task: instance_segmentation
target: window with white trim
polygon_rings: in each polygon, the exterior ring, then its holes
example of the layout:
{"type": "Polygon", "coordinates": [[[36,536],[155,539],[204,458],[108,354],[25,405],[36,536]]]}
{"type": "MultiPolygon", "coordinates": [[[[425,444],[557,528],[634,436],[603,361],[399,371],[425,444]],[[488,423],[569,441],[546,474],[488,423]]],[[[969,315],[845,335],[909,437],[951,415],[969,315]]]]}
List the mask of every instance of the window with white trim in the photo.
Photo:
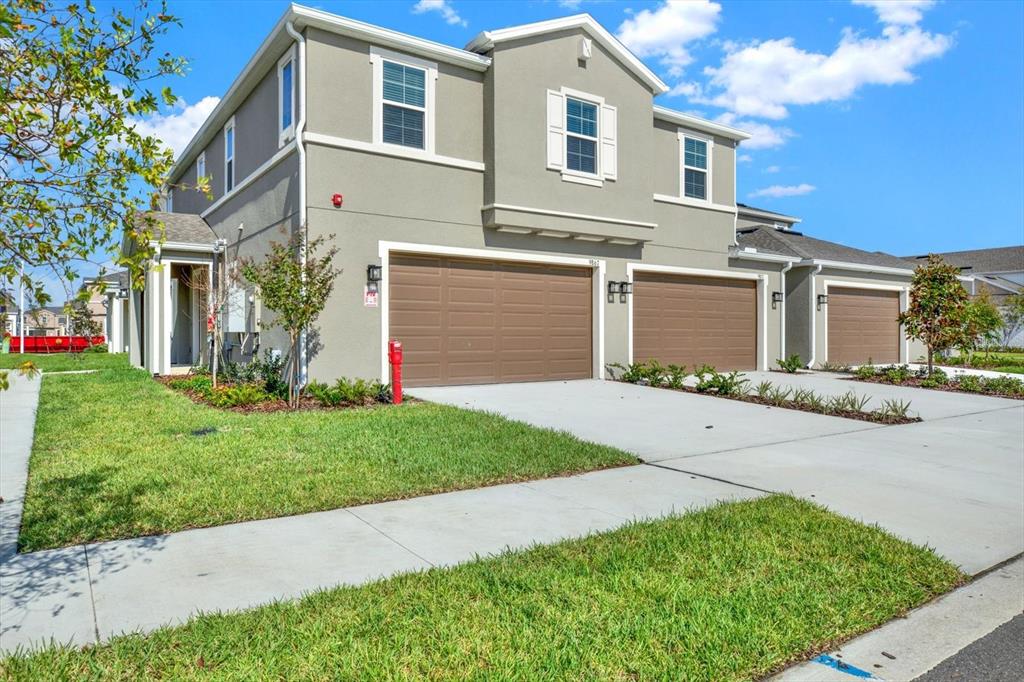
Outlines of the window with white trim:
{"type": "Polygon", "coordinates": [[[196,178],[198,183],[200,178],[206,177],[206,167],[205,150],[198,155],[196,163],[196,178]]]}
{"type": "Polygon", "coordinates": [[[598,105],[593,103],[571,97],[566,97],[566,167],[570,170],[590,174],[596,174],[598,158],[598,105]]]}
{"type": "Polygon", "coordinates": [[[283,146],[295,136],[295,67],[294,50],[290,50],[278,63],[278,119],[279,147],[283,146]]]}
{"type": "Polygon", "coordinates": [[[173,212],[173,198],[174,190],[169,188],[167,194],[165,211],[169,213],[173,212]]]}
{"type": "Polygon", "coordinates": [[[563,88],[557,91],[547,90],[547,168],[561,171],[563,180],[596,186],[601,186],[604,180],[617,180],[617,108],[605,103],[602,97],[563,88]]]}
{"type": "Polygon", "coordinates": [[[233,116],[226,125],[224,129],[224,160],[225,182],[224,186],[225,194],[233,189],[235,185],[235,121],[233,116]]]}
{"type": "Polygon", "coordinates": [[[688,133],[679,133],[681,156],[681,194],[685,198],[701,201],[710,201],[711,193],[711,152],[714,142],[709,138],[688,133]]]}
{"type": "Polygon", "coordinates": [[[374,71],[374,143],[379,144],[394,145],[434,153],[434,87],[437,76],[436,64],[371,46],[371,61],[374,71]]]}

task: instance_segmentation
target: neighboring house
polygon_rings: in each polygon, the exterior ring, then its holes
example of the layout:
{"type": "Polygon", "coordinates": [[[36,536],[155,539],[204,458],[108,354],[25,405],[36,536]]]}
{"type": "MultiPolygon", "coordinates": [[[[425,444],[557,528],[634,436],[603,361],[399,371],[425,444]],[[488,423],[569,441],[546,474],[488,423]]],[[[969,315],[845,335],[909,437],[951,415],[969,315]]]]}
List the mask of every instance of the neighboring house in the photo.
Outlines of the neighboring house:
{"type": "Polygon", "coordinates": [[[2,322],[2,332],[17,336],[19,328],[18,326],[20,309],[16,303],[14,295],[0,288],[0,322],[2,322]]]}
{"type": "Polygon", "coordinates": [[[93,314],[93,318],[101,324],[109,352],[114,353],[129,352],[129,301],[130,291],[128,270],[105,274],[102,278],[86,278],[82,286],[90,288],[91,297],[88,305],[93,314]],[[98,286],[101,281],[106,285],[102,289],[98,286]]]}
{"type": "Polygon", "coordinates": [[[64,312],[63,306],[46,306],[28,310],[24,315],[25,336],[65,336],[67,331],[67,317],[64,312]]]}
{"type": "MultiPolygon", "coordinates": [[[[974,281],[973,293],[979,293],[983,289],[987,289],[993,302],[998,306],[1003,306],[1009,296],[1024,292],[1024,246],[1005,247],[938,253],[946,262],[959,268],[964,275],[972,277],[974,281]]],[[[1020,330],[1017,334],[1007,340],[1007,344],[1013,346],[1024,346],[1024,330],[1020,330]]],[[[928,254],[904,258],[909,262],[916,264],[927,259],[928,254]]]]}
{"type": "Polygon", "coordinates": [[[870,252],[807,236],[792,228],[800,219],[741,205],[738,212],[737,258],[773,256],[785,260],[785,295],[779,305],[785,307],[785,353],[798,354],[807,366],[814,367],[824,364],[898,363],[915,361],[924,351],[923,346],[906,338],[897,320],[899,313],[906,309],[913,268],[903,259],[880,252],[870,252]]]}
{"type": "MultiPolygon", "coordinates": [[[[796,281],[876,281],[903,288],[909,272],[885,273],[830,264],[824,276],[811,277],[816,258],[737,246],[736,149],[747,133],[656,104],[669,87],[588,14],[481,33],[462,50],[317,10],[291,5],[182,154],[171,173],[172,184],[194,184],[198,176],[210,178],[212,199],[196,191],[173,190],[167,198],[165,241],[142,290],[129,298],[129,340],[133,361],[159,374],[200,358],[208,345],[196,297],[186,300],[180,283],[187,270],[206,271],[222,280],[239,259],[263,257],[272,241],[284,241],[303,227],[308,238],[327,237],[338,247],[339,279],[301,363],[309,378],[388,377],[387,340],[404,343],[406,381],[410,386],[603,377],[607,363],[650,360],[689,365],[708,363],[722,369],[767,369],[783,353],[785,304],[774,302],[796,281]]],[[[281,330],[261,331],[258,293],[238,289],[226,339],[236,360],[287,346],[281,330]]],[[[756,225],[779,214],[746,208],[756,225]]],[[[851,336],[864,335],[863,327],[833,325],[851,336]]]]}

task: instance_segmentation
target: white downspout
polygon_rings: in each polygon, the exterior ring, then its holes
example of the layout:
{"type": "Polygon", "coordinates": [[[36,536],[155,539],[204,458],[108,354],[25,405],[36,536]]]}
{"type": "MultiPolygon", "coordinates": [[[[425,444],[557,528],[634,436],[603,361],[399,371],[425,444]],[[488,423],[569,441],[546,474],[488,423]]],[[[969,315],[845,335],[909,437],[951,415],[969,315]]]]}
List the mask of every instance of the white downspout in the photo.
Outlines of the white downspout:
{"type": "Polygon", "coordinates": [[[780,287],[782,294],[782,301],[780,305],[780,316],[781,320],[780,329],[780,356],[783,360],[787,358],[786,349],[786,303],[787,299],[786,284],[786,273],[794,266],[794,261],[788,261],[784,267],[780,270],[780,287]]]}
{"type": "Polygon", "coordinates": [[[811,293],[810,298],[810,325],[810,358],[807,367],[812,370],[816,362],[816,322],[817,296],[815,282],[815,275],[820,274],[823,265],[819,264],[811,272],[809,276],[809,284],[811,293]]]}
{"type": "MultiPolygon", "coordinates": [[[[307,113],[306,98],[306,43],[302,34],[295,30],[293,22],[286,22],[286,31],[295,40],[298,47],[298,99],[300,110],[295,129],[295,137],[299,163],[299,215],[301,240],[300,259],[303,275],[306,267],[308,234],[307,212],[306,152],[303,139],[307,113]]],[[[308,378],[307,334],[304,328],[300,336],[299,351],[299,379],[298,384],[300,388],[306,385],[308,378]]]]}

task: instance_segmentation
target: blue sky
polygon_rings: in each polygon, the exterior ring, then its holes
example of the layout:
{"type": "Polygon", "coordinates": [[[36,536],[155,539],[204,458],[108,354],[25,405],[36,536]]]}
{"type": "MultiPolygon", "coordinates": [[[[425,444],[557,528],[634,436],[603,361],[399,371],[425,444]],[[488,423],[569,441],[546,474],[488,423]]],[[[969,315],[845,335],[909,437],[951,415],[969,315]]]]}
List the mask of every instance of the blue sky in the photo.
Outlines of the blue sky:
{"type": "MultiPolygon", "coordinates": [[[[390,2],[318,2],[319,8],[460,47],[480,31],[588,11],[644,59],[674,90],[657,102],[754,131],[756,137],[740,149],[738,201],[803,217],[802,230],[811,235],[898,255],[1014,244],[1024,242],[1024,45],[1024,3],[914,0],[900,4],[859,0],[836,2],[470,2],[463,0],[411,0],[390,2]]],[[[185,24],[165,39],[167,50],[191,58],[190,74],[171,83],[186,105],[150,125],[180,150],[286,8],[285,2],[172,2],[171,9],[185,24]]]]}

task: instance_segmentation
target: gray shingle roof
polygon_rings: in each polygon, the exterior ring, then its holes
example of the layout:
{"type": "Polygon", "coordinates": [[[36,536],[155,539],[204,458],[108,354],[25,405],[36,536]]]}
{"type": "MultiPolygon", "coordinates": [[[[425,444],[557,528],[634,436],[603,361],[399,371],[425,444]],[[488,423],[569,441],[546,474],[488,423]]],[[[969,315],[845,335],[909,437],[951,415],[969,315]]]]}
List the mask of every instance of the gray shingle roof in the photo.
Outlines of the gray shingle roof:
{"type": "MultiPolygon", "coordinates": [[[[947,262],[962,269],[967,274],[974,274],[1004,272],[1024,271],[1024,246],[1003,247],[949,252],[937,254],[947,262]]],[[[906,257],[905,260],[916,264],[928,257],[924,255],[906,257]]]]}
{"type": "Polygon", "coordinates": [[[737,241],[741,247],[752,247],[763,252],[806,259],[814,259],[911,270],[912,266],[906,260],[881,252],[868,252],[841,244],[806,236],[799,232],[779,230],[769,226],[755,226],[737,230],[737,241]]]}
{"type": "MultiPolygon", "coordinates": [[[[197,214],[183,213],[172,213],[152,211],[145,214],[162,223],[164,227],[164,240],[168,242],[193,243],[207,245],[212,245],[216,239],[216,235],[202,217],[197,214]]],[[[143,214],[140,214],[139,223],[143,218],[143,214]]]]}

